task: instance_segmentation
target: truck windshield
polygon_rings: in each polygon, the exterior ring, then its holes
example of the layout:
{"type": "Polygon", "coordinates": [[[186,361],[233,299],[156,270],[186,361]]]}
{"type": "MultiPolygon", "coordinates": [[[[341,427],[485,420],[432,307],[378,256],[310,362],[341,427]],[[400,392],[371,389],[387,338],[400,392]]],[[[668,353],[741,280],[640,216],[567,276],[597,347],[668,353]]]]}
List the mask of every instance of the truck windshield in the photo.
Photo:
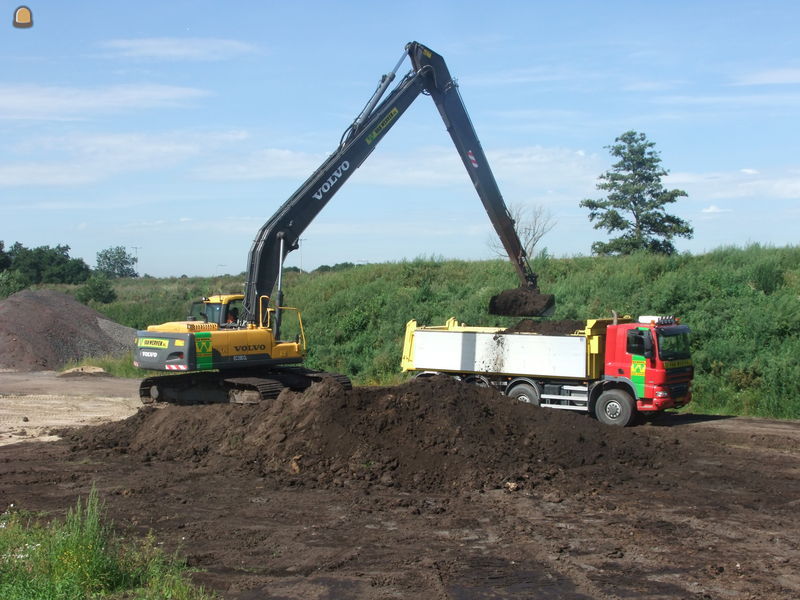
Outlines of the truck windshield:
{"type": "Polygon", "coordinates": [[[684,326],[678,326],[659,329],[657,333],[658,345],[658,352],[660,360],[672,360],[690,358],[690,341],[689,337],[690,331],[688,327],[684,326]]]}

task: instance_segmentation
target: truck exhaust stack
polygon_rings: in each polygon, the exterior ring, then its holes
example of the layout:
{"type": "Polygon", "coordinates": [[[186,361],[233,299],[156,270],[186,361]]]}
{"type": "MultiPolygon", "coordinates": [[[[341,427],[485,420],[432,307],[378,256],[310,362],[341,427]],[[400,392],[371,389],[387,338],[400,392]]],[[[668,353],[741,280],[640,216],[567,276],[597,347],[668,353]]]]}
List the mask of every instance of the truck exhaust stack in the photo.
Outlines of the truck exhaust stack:
{"type": "Polygon", "coordinates": [[[513,289],[506,290],[492,297],[489,304],[489,313],[502,316],[548,316],[553,313],[555,306],[555,296],[548,294],[540,294],[538,290],[526,287],[521,287],[513,289]]]}

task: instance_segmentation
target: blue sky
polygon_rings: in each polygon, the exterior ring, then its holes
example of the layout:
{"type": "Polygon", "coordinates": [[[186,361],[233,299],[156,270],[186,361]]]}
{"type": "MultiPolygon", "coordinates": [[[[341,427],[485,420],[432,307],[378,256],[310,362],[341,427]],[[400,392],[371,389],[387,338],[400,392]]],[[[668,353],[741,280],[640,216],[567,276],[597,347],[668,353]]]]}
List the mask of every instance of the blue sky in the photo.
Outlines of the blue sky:
{"type": "MultiPolygon", "coordinates": [[[[454,75],[508,205],[545,207],[555,226],[539,245],[555,256],[589,254],[591,243],[608,237],[593,228],[579,200],[598,196],[596,178],[613,163],[605,147],[630,128],[648,135],[670,173],[664,184],[689,192],[668,210],[693,224],[695,237],[675,243],[680,250],[701,253],[724,245],[797,244],[800,227],[800,157],[798,147],[800,104],[800,4],[793,2],[437,2],[404,4],[371,2],[63,2],[30,0],[35,26],[17,30],[10,25],[17,3],[0,0],[0,240],[29,246],[65,244],[92,266],[98,250],[122,244],[139,257],[138,272],[154,275],[207,275],[242,272],[256,231],[337,145],[341,134],[364,105],[382,75],[395,65],[408,41],[418,40],[443,55],[454,75]]],[[[430,99],[421,96],[303,235],[301,248],[286,263],[308,269],[324,264],[395,261],[423,256],[472,259],[491,258],[489,222],[430,99]]]]}

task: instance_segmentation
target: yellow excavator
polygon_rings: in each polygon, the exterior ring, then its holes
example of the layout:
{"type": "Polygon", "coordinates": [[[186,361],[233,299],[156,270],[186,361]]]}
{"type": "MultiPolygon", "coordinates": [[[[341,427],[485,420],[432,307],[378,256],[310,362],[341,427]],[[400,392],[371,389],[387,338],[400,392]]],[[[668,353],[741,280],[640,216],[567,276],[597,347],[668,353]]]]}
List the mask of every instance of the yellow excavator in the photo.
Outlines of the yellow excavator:
{"type": "Polygon", "coordinates": [[[310,370],[302,366],[307,348],[300,312],[284,305],[282,286],[283,263],[288,253],[298,248],[301,234],[350,176],[360,166],[418,96],[431,95],[491,221],[519,276],[521,287],[496,295],[490,304],[490,313],[533,317],[551,313],[554,305],[554,296],[539,293],[536,279],[457,88],[442,57],[420,43],[408,43],[400,60],[390,73],[383,75],[376,91],[344,134],[338,147],[259,230],[250,250],[244,294],[216,295],[194,302],[187,320],[154,325],[136,333],[134,365],[140,368],[171,373],[143,379],[139,392],[144,403],[157,401],[184,404],[227,402],[251,403],[275,398],[283,388],[301,390],[324,378],[333,378],[346,387],[351,386],[347,376],[310,370]],[[388,94],[384,96],[405,58],[409,56],[412,68],[388,94]]]}

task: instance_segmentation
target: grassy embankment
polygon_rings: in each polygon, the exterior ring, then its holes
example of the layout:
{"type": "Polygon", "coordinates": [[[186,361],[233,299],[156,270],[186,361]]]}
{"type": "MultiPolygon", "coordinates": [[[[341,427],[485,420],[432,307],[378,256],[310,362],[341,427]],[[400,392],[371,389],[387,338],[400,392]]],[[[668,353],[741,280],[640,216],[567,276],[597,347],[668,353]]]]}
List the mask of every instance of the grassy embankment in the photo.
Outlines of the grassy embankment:
{"type": "MultiPolygon", "coordinates": [[[[800,247],[768,248],[755,245],[744,248],[724,248],[703,255],[551,258],[539,257],[533,262],[543,291],[557,296],[556,319],[610,316],[613,309],[620,314],[673,314],[694,329],[693,346],[696,369],[695,399],[691,411],[800,419],[800,257],[800,247]]],[[[473,262],[431,260],[365,265],[324,273],[288,273],[285,285],[287,304],[301,308],[310,347],[308,365],[349,374],[359,384],[400,382],[399,364],[405,323],[413,318],[422,324],[441,324],[451,315],[471,325],[512,325],[516,319],[487,315],[488,299],[500,290],[518,285],[510,264],[501,260],[473,262]]],[[[96,308],[118,322],[135,327],[182,318],[191,299],[219,291],[241,291],[242,277],[199,279],[140,279],[115,282],[119,300],[96,308]]]]}
{"type": "Polygon", "coordinates": [[[215,596],[190,584],[188,570],[177,558],[168,556],[156,546],[151,536],[142,540],[123,540],[103,518],[102,509],[94,490],[84,504],[80,499],[74,509],[69,510],[64,520],[57,519],[47,522],[32,514],[10,509],[0,515],[0,598],[20,600],[83,600],[89,598],[135,598],[143,600],[209,600],[215,596]]]}

